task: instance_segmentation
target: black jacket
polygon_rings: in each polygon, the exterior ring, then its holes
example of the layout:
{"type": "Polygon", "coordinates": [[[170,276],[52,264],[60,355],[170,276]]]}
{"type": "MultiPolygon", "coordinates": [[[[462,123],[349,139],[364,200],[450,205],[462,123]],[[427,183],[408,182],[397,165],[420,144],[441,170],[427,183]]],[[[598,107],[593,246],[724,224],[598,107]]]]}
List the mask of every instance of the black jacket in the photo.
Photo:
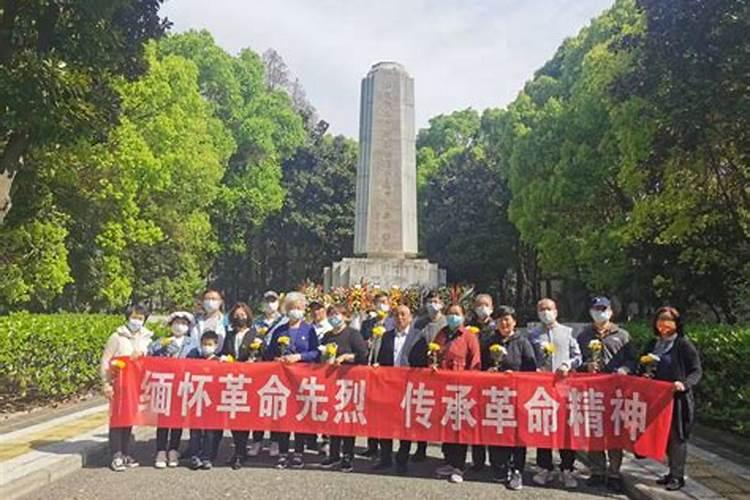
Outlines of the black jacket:
{"type": "MultiPolygon", "coordinates": [[[[688,439],[695,421],[695,411],[694,388],[702,378],[702,368],[699,354],[693,342],[683,334],[678,336],[675,340],[671,350],[672,356],[672,368],[670,376],[661,379],[672,382],[681,381],[686,387],[686,392],[674,392],[674,401],[672,425],[677,427],[678,434],[682,440],[688,439]]],[[[657,339],[653,338],[646,346],[643,355],[653,352],[657,339]]]]}
{"type": "Polygon", "coordinates": [[[587,368],[586,364],[593,361],[593,356],[588,344],[593,340],[597,339],[601,340],[603,347],[601,354],[601,363],[603,366],[602,372],[607,373],[615,373],[620,367],[625,367],[631,375],[636,372],[636,368],[635,349],[631,340],[630,334],[625,330],[617,325],[612,323],[606,336],[600,338],[593,326],[594,325],[588,325],[581,330],[577,337],[578,342],[581,350],[583,362],[579,370],[585,372],[587,368]]]}
{"type": "Polygon", "coordinates": [[[493,366],[490,350],[490,346],[497,343],[506,349],[507,353],[503,358],[499,367],[499,371],[516,371],[533,372],[537,370],[537,364],[534,349],[525,334],[516,331],[509,338],[504,338],[495,330],[492,335],[487,336],[481,350],[482,370],[485,371],[493,366]]]}
{"type": "MultiPolygon", "coordinates": [[[[394,366],[395,362],[394,357],[394,349],[396,333],[395,329],[391,329],[384,334],[382,339],[377,361],[379,365],[386,366],[394,366]]],[[[409,351],[407,362],[410,367],[428,367],[427,352],[427,341],[423,338],[419,338],[409,351]]]]}
{"type": "Polygon", "coordinates": [[[321,341],[321,347],[334,342],[337,346],[337,356],[345,354],[355,354],[355,359],[351,364],[367,364],[368,349],[367,345],[360,332],[350,327],[347,327],[339,333],[327,332],[323,337],[321,341]]]}
{"type": "Polygon", "coordinates": [[[222,350],[218,355],[231,355],[236,361],[241,362],[248,361],[250,354],[250,346],[257,335],[254,328],[249,328],[241,342],[238,353],[235,350],[235,339],[238,333],[234,330],[229,330],[227,333],[222,350]]]}

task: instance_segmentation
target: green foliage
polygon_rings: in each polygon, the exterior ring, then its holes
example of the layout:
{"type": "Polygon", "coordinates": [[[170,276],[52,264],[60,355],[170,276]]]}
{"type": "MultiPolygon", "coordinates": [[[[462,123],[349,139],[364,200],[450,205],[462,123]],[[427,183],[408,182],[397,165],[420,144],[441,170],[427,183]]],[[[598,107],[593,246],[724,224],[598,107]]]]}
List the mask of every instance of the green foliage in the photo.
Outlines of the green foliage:
{"type": "MultiPolygon", "coordinates": [[[[702,380],[696,389],[696,405],[699,423],[729,430],[745,436],[750,436],[750,365],[747,361],[750,357],[750,327],[734,325],[696,324],[687,326],[687,335],[695,343],[700,355],[704,372],[702,380]]],[[[630,332],[640,350],[653,336],[651,326],[641,321],[622,325],[630,332]]]]}
{"type": "Polygon", "coordinates": [[[100,383],[99,364],[102,351],[108,337],[124,321],[121,316],[94,315],[88,314],[34,315],[26,313],[18,313],[0,317],[0,406],[28,401],[60,400],[94,388],[100,383]]]}

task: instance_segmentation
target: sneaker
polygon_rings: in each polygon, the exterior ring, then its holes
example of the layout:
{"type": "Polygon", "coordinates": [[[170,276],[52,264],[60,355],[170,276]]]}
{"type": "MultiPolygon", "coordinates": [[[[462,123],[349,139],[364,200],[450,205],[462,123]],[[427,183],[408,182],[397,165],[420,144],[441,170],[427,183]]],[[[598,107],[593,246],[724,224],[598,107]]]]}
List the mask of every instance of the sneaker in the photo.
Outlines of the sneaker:
{"type": "Polygon", "coordinates": [[[280,455],[279,450],[279,444],[276,442],[271,442],[270,446],[269,447],[269,456],[272,457],[277,457],[280,455]]]}
{"type": "Polygon", "coordinates": [[[617,476],[611,476],[613,477],[608,477],[606,483],[606,487],[611,491],[615,493],[624,493],[624,485],[621,477],[617,476]]]}
{"type": "Polygon", "coordinates": [[[665,489],[668,491],[676,491],[684,487],[685,483],[684,479],[683,479],[672,477],[669,482],[665,485],[665,489]]]}
{"type": "Polygon", "coordinates": [[[201,465],[201,469],[204,470],[211,470],[213,466],[211,461],[209,460],[203,460],[201,465]]]}
{"type": "Polygon", "coordinates": [[[456,469],[452,466],[447,464],[440,467],[435,471],[435,475],[442,478],[446,478],[448,477],[455,472],[456,469]]]}
{"type": "Polygon", "coordinates": [[[294,469],[300,469],[304,468],[304,463],[303,459],[302,454],[298,453],[295,453],[292,457],[291,461],[290,462],[290,467],[294,469]]]}
{"type": "Polygon", "coordinates": [[[140,464],[133,457],[129,456],[125,456],[124,459],[125,466],[128,468],[134,468],[139,467],[140,464]]]}
{"type": "Polygon", "coordinates": [[[601,487],[605,485],[605,478],[603,475],[597,474],[592,474],[589,479],[586,480],[586,485],[590,487],[601,487]]]}
{"type": "Polygon", "coordinates": [[[341,462],[341,458],[332,456],[333,457],[328,457],[325,459],[320,463],[320,467],[326,469],[330,469],[341,462]]]}
{"type": "Polygon", "coordinates": [[[536,484],[541,486],[545,486],[550,484],[553,480],[553,472],[546,469],[542,469],[541,471],[533,476],[532,481],[536,484]]]}
{"type": "Polygon", "coordinates": [[[168,458],[167,462],[167,466],[171,468],[177,467],[179,465],[179,461],[180,455],[178,450],[169,450],[167,454],[168,458]]]}
{"type": "Polygon", "coordinates": [[[202,462],[198,456],[192,456],[190,460],[190,469],[195,470],[197,470],[201,468],[202,464],[202,462]]]}
{"type": "Polygon", "coordinates": [[[126,470],[127,468],[124,461],[123,457],[118,453],[114,455],[114,456],[110,465],[111,470],[117,472],[121,472],[126,470]]]}
{"type": "Polygon", "coordinates": [[[155,458],[154,467],[157,469],[163,469],[167,467],[167,456],[166,451],[158,451],[155,458]]]}
{"type": "Polygon", "coordinates": [[[238,455],[234,455],[231,460],[230,465],[233,470],[238,470],[242,468],[243,462],[243,457],[238,455]]]}
{"type": "Polygon", "coordinates": [[[348,472],[352,472],[353,470],[352,458],[348,457],[345,457],[341,462],[340,471],[343,472],[347,473],[348,472]]]}
{"type": "Polygon", "coordinates": [[[504,484],[508,482],[509,476],[509,471],[504,467],[496,467],[498,468],[493,467],[492,473],[492,477],[493,481],[499,483],[504,484]]]}
{"type": "Polygon", "coordinates": [[[248,455],[252,457],[255,457],[259,455],[261,449],[262,443],[260,442],[253,442],[249,445],[248,450],[248,455]]]}
{"type": "Polygon", "coordinates": [[[458,469],[454,469],[454,472],[449,476],[448,481],[451,483],[459,484],[463,482],[463,475],[458,469]]]}
{"type": "Polygon", "coordinates": [[[669,483],[672,479],[672,477],[669,473],[656,480],[656,484],[661,485],[665,485],[669,483]]]}
{"type": "Polygon", "coordinates": [[[563,470],[565,471],[561,471],[561,480],[565,489],[573,489],[577,488],[578,483],[574,476],[573,477],[573,472],[568,470],[563,470]]]}
{"type": "Polygon", "coordinates": [[[511,472],[509,482],[508,480],[507,487],[508,489],[516,491],[521,490],[523,484],[521,471],[516,469],[511,472]]]}
{"type": "Polygon", "coordinates": [[[286,469],[288,466],[288,461],[286,456],[279,456],[276,466],[277,469],[286,469]]]}

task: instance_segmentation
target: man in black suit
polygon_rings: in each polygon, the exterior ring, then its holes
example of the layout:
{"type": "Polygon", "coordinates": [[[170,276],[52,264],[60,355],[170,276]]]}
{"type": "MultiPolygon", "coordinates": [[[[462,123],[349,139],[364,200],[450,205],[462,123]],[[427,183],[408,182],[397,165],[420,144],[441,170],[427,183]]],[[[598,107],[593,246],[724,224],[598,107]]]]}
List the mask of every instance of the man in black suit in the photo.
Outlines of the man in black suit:
{"type": "MultiPolygon", "coordinates": [[[[419,345],[409,353],[406,349],[407,336],[413,327],[411,311],[407,305],[400,305],[394,311],[394,328],[387,331],[383,336],[377,358],[377,364],[384,366],[399,366],[403,367],[416,366],[427,367],[426,346],[422,350],[419,345]]],[[[379,441],[381,450],[380,460],[375,468],[380,470],[390,468],[393,463],[392,451],[393,447],[393,439],[382,439],[379,441]]],[[[411,441],[401,440],[396,457],[397,472],[402,474],[406,472],[411,445],[411,441]]]]}

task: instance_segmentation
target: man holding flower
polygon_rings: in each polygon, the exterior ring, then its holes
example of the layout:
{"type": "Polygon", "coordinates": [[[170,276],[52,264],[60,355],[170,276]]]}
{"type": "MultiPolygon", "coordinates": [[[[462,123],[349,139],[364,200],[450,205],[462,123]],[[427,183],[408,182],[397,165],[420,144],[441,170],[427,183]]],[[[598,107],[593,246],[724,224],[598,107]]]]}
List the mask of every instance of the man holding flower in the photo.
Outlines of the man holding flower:
{"type": "MultiPolygon", "coordinates": [[[[611,321],[613,314],[610,300],[606,297],[600,296],[592,299],[589,312],[593,322],[586,326],[579,334],[577,338],[581,350],[583,363],[580,370],[591,373],[616,373],[625,375],[634,373],[636,367],[635,354],[629,333],[611,321]]],[[[623,454],[621,449],[614,449],[606,451],[606,457],[604,451],[592,451],[588,454],[591,461],[591,476],[587,482],[589,486],[605,486],[616,492],[621,492],[623,487],[620,472],[623,454]],[[609,459],[609,468],[607,468],[607,455],[609,459]]]]}

